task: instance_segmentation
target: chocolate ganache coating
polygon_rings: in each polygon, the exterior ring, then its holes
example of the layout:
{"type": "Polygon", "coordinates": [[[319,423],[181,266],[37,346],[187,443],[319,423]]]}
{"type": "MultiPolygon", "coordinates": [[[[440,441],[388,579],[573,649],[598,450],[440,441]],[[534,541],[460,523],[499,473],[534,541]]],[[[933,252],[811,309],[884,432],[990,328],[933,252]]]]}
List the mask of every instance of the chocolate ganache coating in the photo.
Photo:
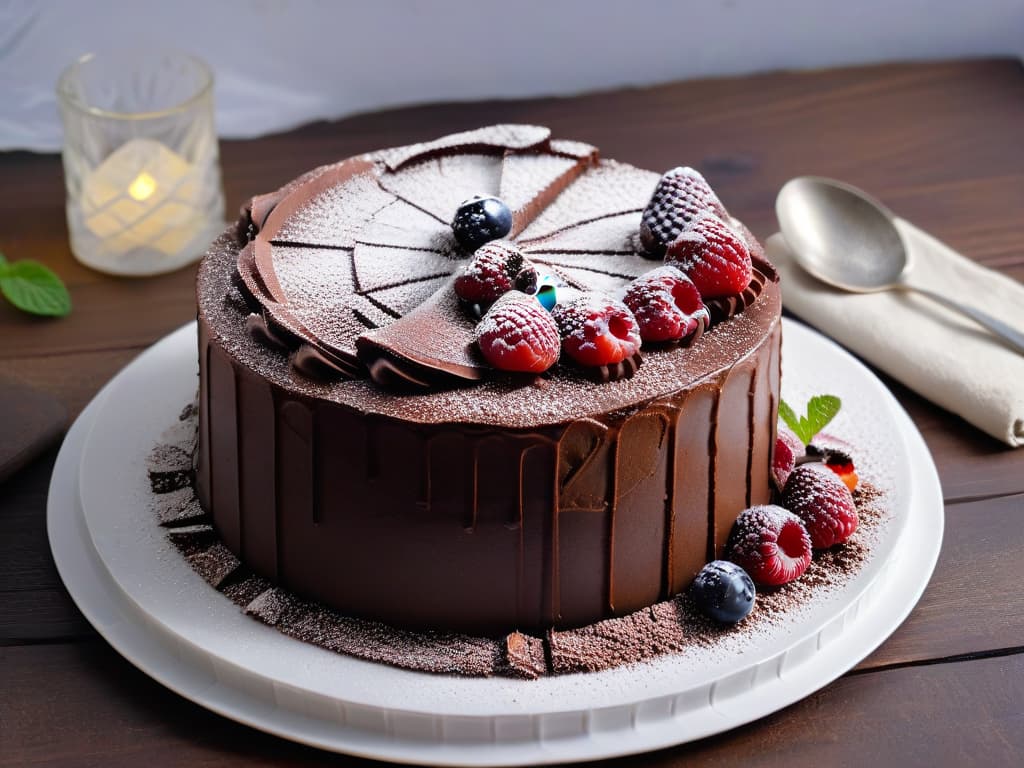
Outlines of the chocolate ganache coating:
{"type": "Polygon", "coordinates": [[[347,614],[407,627],[495,634],[572,627],[631,612],[682,591],[706,561],[720,555],[733,521],[743,507],[767,501],[779,390],[780,306],[777,278],[753,237],[736,220],[752,251],[755,277],[745,294],[710,305],[715,323],[691,348],[644,349],[643,363],[631,378],[596,383],[567,365],[528,381],[489,370],[471,345],[473,321],[458,305],[449,284],[464,258],[448,226],[457,205],[476,194],[499,195],[514,212],[511,237],[531,260],[578,288],[616,292],[653,265],[639,253],[639,218],[659,175],[599,157],[589,145],[551,139],[547,129],[533,126],[494,126],[421,144],[373,153],[314,170],[277,192],[252,199],[238,225],[214,242],[199,271],[200,432],[196,474],[198,495],[228,548],[261,576],[347,614]]]}

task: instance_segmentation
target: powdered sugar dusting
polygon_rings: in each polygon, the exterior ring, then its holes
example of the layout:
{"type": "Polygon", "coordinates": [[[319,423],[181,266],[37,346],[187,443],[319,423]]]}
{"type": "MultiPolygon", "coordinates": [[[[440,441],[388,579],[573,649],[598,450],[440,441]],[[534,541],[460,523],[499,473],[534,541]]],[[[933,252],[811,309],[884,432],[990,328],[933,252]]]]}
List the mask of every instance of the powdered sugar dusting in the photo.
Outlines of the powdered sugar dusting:
{"type": "MultiPolygon", "coordinates": [[[[263,377],[289,391],[346,405],[360,412],[376,413],[399,419],[436,423],[500,424],[510,428],[529,428],[560,424],[612,411],[639,408],[652,401],[729,369],[749,355],[777,328],[780,304],[777,286],[770,283],[756,303],[740,314],[711,328],[698,343],[688,349],[654,349],[644,352],[644,363],[632,378],[604,383],[591,382],[569,367],[557,366],[533,386],[498,376],[470,387],[411,394],[396,394],[384,391],[366,379],[330,382],[312,380],[291,372],[286,355],[256,343],[243,327],[247,313],[223,299],[233,288],[230,275],[239,248],[230,231],[215,241],[201,265],[197,286],[200,309],[217,341],[232,356],[263,377]],[[544,397],[537,397],[537,386],[543,389],[544,397]]],[[[474,324],[459,307],[452,293],[447,311],[464,324],[470,342],[474,324]]]]}
{"type": "Polygon", "coordinates": [[[629,165],[609,160],[604,161],[583,175],[563,193],[520,234],[523,240],[546,237],[573,225],[611,215],[641,210],[649,199],[659,177],[653,172],[639,170],[629,165]]]}
{"type": "Polygon", "coordinates": [[[562,229],[547,235],[520,240],[524,252],[549,252],[554,253],[577,252],[588,253],[593,251],[596,243],[600,243],[605,251],[619,255],[636,255],[635,238],[639,226],[640,212],[635,210],[619,213],[615,213],[562,229]]]}
{"type": "Polygon", "coordinates": [[[452,274],[458,267],[458,262],[438,253],[387,246],[360,243],[354,249],[352,258],[355,272],[356,289],[363,293],[372,294],[382,289],[444,275],[452,274]]]}
{"type": "Polygon", "coordinates": [[[300,243],[315,246],[350,248],[355,245],[356,237],[367,221],[383,208],[394,202],[395,196],[386,192],[378,185],[375,177],[369,174],[358,174],[347,179],[340,184],[330,187],[298,207],[273,236],[277,242],[300,243]]]}
{"type": "Polygon", "coordinates": [[[381,187],[437,218],[439,222],[446,223],[450,222],[459,206],[474,195],[498,195],[502,159],[500,155],[467,154],[463,155],[445,155],[408,166],[397,172],[383,175],[380,180],[381,187]]]}

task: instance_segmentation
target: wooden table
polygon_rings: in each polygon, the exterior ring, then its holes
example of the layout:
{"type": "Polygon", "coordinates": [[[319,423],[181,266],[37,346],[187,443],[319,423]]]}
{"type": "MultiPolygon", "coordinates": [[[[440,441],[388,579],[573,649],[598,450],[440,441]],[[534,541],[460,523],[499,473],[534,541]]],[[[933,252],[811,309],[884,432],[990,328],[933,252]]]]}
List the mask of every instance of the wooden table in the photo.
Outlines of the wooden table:
{"type": "MultiPolygon", "coordinates": [[[[549,124],[556,135],[586,139],[609,156],[657,170],[688,162],[704,171],[729,207],[762,238],[774,231],[773,197],[786,179],[807,172],[837,177],[871,190],[898,212],[980,262],[1024,281],[1024,71],[1018,61],[996,60],[769,74],[560,99],[441,105],[372,114],[252,141],[224,142],[221,156],[229,207],[233,212],[249,194],[270,190],[311,167],[381,146],[396,145],[496,121],[549,124]]],[[[1013,452],[892,381],[887,381],[924,435],[940,471],[946,507],[946,534],[938,567],[924,597],[908,620],[880,649],[839,680],[794,706],[731,733],[629,760],[643,765],[722,765],[750,759],[769,765],[1018,765],[1024,763],[1024,450],[1013,452]]],[[[53,449],[0,487],[0,765],[324,765],[353,761],[281,741],[214,715],[166,690],[124,661],[97,636],[72,604],[54,569],[43,527],[47,486],[55,454],[53,449]]],[[[102,384],[145,347],[194,317],[193,268],[147,280],[115,280],[79,266],[69,253],[59,157],[11,153],[0,155],[0,252],[44,261],[64,276],[74,296],[74,314],[61,322],[35,321],[0,305],[0,371],[58,397],[77,415],[102,384]]]]}

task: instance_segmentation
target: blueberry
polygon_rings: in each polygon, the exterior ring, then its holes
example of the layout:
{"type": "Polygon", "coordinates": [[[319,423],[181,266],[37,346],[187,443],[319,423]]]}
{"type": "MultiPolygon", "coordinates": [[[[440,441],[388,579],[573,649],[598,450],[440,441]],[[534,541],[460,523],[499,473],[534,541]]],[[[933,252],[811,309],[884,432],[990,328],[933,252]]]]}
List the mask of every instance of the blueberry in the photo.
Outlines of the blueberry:
{"type": "Polygon", "coordinates": [[[486,242],[505,237],[510,232],[512,225],[512,213],[506,204],[496,197],[486,197],[476,196],[460,204],[451,225],[457,241],[467,250],[474,251],[486,242]]]}
{"type": "Polygon", "coordinates": [[[725,624],[734,624],[747,616],[752,610],[755,599],[755,587],[750,577],[743,568],[729,561],[717,560],[704,566],[695,578],[690,588],[690,593],[698,608],[709,617],[725,624]]]}

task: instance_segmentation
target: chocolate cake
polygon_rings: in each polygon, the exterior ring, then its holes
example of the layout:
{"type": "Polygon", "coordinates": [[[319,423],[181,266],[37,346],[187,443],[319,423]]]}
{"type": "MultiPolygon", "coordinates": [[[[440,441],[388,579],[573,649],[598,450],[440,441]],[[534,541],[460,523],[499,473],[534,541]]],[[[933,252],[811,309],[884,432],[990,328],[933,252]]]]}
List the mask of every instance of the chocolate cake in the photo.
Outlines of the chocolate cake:
{"type": "Polygon", "coordinates": [[[490,634],[575,627],[635,611],[683,591],[703,564],[721,554],[734,519],[745,507],[770,501],[769,475],[779,396],[780,304],[777,277],[752,236],[733,218],[752,253],[753,277],[743,293],[707,300],[713,324],[691,345],[645,347],[640,358],[593,372],[560,362],[541,377],[507,373],[490,368],[473,342],[476,319],[451,290],[454,278],[471,254],[457,242],[450,223],[462,202],[476,195],[499,196],[513,213],[507,239],[569,289],[617,293],[656,266],[640,241],[641,217],[660,175],[600,157],[593,146],[551,138],[545,127],[496,126],[354,158],[310,172],[275,193],[252,199],[236,227],[218,238],[202,262],[198,280],[200,387],[196,491],[226,547],[262,578],[347,615],[403,627],[490,634]]]}

